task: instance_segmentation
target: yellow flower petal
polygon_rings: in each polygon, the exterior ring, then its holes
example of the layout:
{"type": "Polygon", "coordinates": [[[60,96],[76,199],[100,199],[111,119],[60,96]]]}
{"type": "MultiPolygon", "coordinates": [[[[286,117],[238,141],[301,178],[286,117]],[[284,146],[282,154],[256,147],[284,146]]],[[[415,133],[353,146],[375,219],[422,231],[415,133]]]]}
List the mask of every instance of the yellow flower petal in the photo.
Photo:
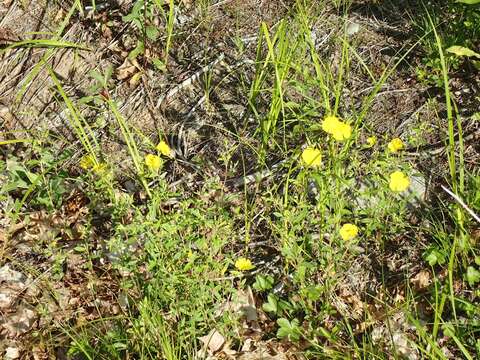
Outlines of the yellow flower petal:
{"type": "Polygon", "coordinates": [[[366,139],[366,140],[368,147],[372,147],[376,144],[377,140],[376,136],[371,136],[366,139]]]}
{"type": "Polygon", "coordinates": [[[87,170],[92,167],[93,167],[95,163],[93,155],[89,154],[81,158],[80,163],[79,163],[81,168],[85,169],[83,170],[87,170]]]}
{"type": "Polygon", "coordinates": [[[395,153],[403,149],[404,148],[404,144],[400,138],[394,138],[389,142],[387,147],[390,152],[395,153]]]}
{"type": "Polygon", "coordinates": [[[346,241],[352,240],[354,238],[358,235],[358,228],[356,225],[348,223],[346,223],[341,227],[339,232],[342,239],[346,241]]]}
{"type": "Polygon", "coordinates": [[[341,122],[338,117],[337,117],[333,115],[327,115],[322,122],[321,126],[324,131],[330,134],[333,134],[341,122]]]}
{"type": "Polygon", "coordinates": [[[170,157],[171,155],[171,149],[169,146],[166,142],[162,140],[156,147],[156,151],[157,149],[162,155],[170,157]]]}
{"type": "Polygon", "coordinates": [[[145,163],[148,168],[154,171],[158,170],[161,166],[161,160],[159,156],[151,154],[147,154],[145,157],[145,163]]]}
{"type": "Polygon", "coordinates": [[[346,140],[346,139],[350,138],[352,131],[350,125],[342,121],[337,117],[333,115],[327,115],[322,122],[322,129],[329,134],[331,134],[335,140],[340,141],[346,140]]]}
{"type": "Polygon", "coordinates": [[[337,128],[333,131],[332,135],[334,139],[338,141],[342,141],[347,139],[350,138],[351,134],[351,126],[348,124],[341,122],[337,124],[337,128]]]}
{"type": "Polygon", "coordinates": [[[315,167],[319,167],[321,164],[322,159],[320,150],[317,149],[313,147],[308,147],[303,151],[301,156],[304,164],[308,166],[315,167]]]}
{"type": "Polygon", "coordinates": [[[235,265],[236,268],[241,271],[246,271],[251,270],[255,267],[249,259],[244,258],[240,258],[236,260],[235,265]]]}
{"type": "Polygon", "coordinates": [[[408,177],[400,171],[396,171],[389,175],[391,176],[390,177],[389,187],[392,191],[397,192],[402,192],[409,188],[410,182],[410,181],[408,177]]]}
{"type": "Polygon", "coordinates": [[[99,175],[104,174],[106,172],[107,168],[107,164],[105,163],[99,163],[95,165],[93,165],[92,170],[99,175]]]}

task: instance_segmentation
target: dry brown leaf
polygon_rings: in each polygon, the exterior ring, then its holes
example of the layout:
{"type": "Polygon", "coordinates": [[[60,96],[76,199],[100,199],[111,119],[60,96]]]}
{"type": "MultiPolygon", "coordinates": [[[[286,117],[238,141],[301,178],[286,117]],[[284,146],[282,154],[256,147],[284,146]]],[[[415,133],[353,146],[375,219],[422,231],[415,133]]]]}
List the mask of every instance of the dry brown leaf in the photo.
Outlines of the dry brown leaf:
{"type": "Polygon", "coordinates": [[[23,308],[18,309],[16,313],[7,315],[1,319],[0,328],[4,328],[10,336],[17,336],[22,334],[30,330],[37,318],[37,314],[32,310],[26,307],[21,307],[23,308]]]}
{"type": "Polygon", "coordinates": [[[431,277],[430,272],[427,270],[422,270],[418,273],[410,280],[416,291],[420,291],[424,290],[430,285],[432,280],[431,277]]]}
{"type": "Polygon", "coordinates": [[[480,242],[480,228],[479,228],[472,230],[470,238],[471,238],[472,245],[475,245],[480,242]]]}
{"type": "Polygon", "coordinates": [[[136,73],[130,78],[129,83],[130,87],[134,87],[138,85],[139,84],[143,74],[143,72],[140,72],[140,71],[136,73]]]}
{"type": "Polygon", "coordinates": [[[132,76],[136,73],[137,69],[133,65],[131,66],[127,66],[123,67],[123,65],[117,69],[117,79],[120,80],[125,80],[132,76]]]}
{"type": "Polygon", "coordinates": [[[401,332],[395,332],[392,337],[392,341],[395,346],[396,352],[402,356],[402,358],[410,360],[418,360],[419,358],[418,350],[416,348],[412,343],[405,333],[401,332]]]}
{"type": "Polygon", "coordinates": [[[60,9],[56,14],[54,18],[55,23],[56,22],[59,22],[64,19],[65,15],[66,15],[64,10],[61,7],[60,9]]]}
{"type": "Polygon", "coordinates": [[[243,354],[236,359],[240,360],[284,360],[293,359],[296,357],[290,357],[289,355],[290,351],[288,349],[284,349],[280,343],[274,342],[266,342],[262,341],[254,343],[256,344],[251,343],[245,348],[250,350],[243,351],[243,354]]]}
{"type": "Polygon", "coordinates": [[[222,349],[225,343],[225,339],[216,329],[212,329],[208,335],[199,338],[199,339],[204,345],[204,349],[208,350],[208,352],[212,354],[217,352],[222,349]]]}
{"type": "Polygon", "coordinates": [[[246,352],[252,352],[254,349],[254,343],[253,339],[249,338],[247,339],[246,339],[242,346],[241,351],[245,353],[246,352]]]}
{"type": "Polygon", "coordinates": [[[9,310],[9,309],[14,303],[17,298],[17,296],[18,292],[12,289],[1,287],[0,288],[0,311],[4,312],[9,310]]]}
{"type": "Polygon", "coordinates": [[[232,342],[233,341],[229,340],[223,346],[221,353],[225,355],[229,358],[231,358],[235,359],[237,354],[237,351],[231,348],[232,344],[232,342]]]}
{"type": "Polygon", "coordinates": [[[125,80],[138,73],[142,70],[140,66],[136,60],[131,60],[127,57],[124,61],[122,65],[117,68],[116,72],[116,76],[118,80],[125,80]]]}
{"type": "Polygon", "coordinates": [[[4,45],[5,44],[9,45],[7,44],[20,40],[14,33],[10,28],[6,27],[0,27],[0,44],[4,45]]]}

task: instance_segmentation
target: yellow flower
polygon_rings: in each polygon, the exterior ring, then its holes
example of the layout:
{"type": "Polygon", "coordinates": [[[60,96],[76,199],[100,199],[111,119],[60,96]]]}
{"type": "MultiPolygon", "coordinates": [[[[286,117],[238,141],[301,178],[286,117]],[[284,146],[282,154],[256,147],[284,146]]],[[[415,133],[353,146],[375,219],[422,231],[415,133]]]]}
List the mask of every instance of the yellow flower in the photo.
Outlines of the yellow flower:
{"type": "Polygon", "coordinates": [[[376,144],[377,140],[376,136],[371,136],[366,139],[366,140],[368,147],[372,147],[376,144]]]}
{"type": "Polygon", "coordinates": [[[84,170],[88,170],[89,168],[93,167],[95,163],[93,155],[89,154],[81,158],[80,163],[80,167],[84,169],[84,170]]]}
{"type": "Polygon", "coordinates": [[[101,175],[105,173],[107,169],[107,165],[104,163],[99,163],[95,165],[93,165],[92,170],[99,175],[101,175]]]}
{"type": "Polygon", "coordinates": [[[396,171],[389,175],[391,176],[390,177],[389,187],[392,191],[397,192],[402,192],[406,190],[409,186],[410,185],[410,181],[408,177],[400,171],[396,171]]]}
{"type": "Polygon", "coordinates": [[[329,115],[325,117],[321,125],[323,130],[328,133],[331,134],[335,131],[339,123],[341,123],[341,122],[338,117],[337,117],[333,115],[329,115]]]}
{"type": "Polygon", "coordinates": [[[322,159],[320,150],[317,149],[313,147],[308,147],[303,150],[301,157],[305,165],[313,167],[318,167],[321,165],[321,161],[322,159]]]}
{"type": "Polygon", "coordinates": [[[147,154],[145,157],[145,163],[148,168],[154,171],[158,170],[161,166],[161,160],[159,156],[151,154],[147,154]]]}
{"type": "Polygon", "coordinates": [[[335,130],[332,134],[333,138],[338,141],[342,141],[347,139],[350,138],[351,134],[351,126],[348,124],[341,122],[340,122],[335,130]]]}
{"type": "Polygon", "coordinates": [[[162,140],[156,147],[156,151],[157,149],[162,155],[170,157],[171,155],[171,149],[169,146],[166,142],[162,140]]]}
{"type": "Polygon", "coordinates": [[[388,144],[388,149],[390,152],[395,153],[404,148],[404,144],[400,138],[393,138],[388,144]]]}
{"type": "Polygon", "coordinates": [[[356,225],[348,223],[345,223],[340,229],[340,235],[343,240],[347,241],[351,240],[357,236],[358,234],[358,228],[356,225]]]}
{"type": "Polygon", "coordinates": [[[255,267],[249,259],[244,258],[240,258],[236,260],[235,265],[236,268],[241,271],[246,271],[251,270],[255,267]]]}
{"type": "Polygon", "coordinates": [[[343,122],[337,117],[333,115],[329,115],[324,118],[321,126],[324,131],[332,135],[335,140],[340,141],[350,138],[351,134],[351,126],[343,122]]]}

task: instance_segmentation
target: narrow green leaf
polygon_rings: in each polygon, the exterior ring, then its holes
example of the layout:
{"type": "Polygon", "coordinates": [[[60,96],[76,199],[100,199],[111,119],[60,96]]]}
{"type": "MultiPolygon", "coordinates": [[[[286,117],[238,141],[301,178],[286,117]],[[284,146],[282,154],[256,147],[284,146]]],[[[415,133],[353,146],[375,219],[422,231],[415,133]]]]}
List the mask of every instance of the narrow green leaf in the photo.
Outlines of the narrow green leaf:
{"type": "Polygon", "coordinates": [[[468,48],[460,46],[452,46],[445,50],[448,52],[456,55],[459,56],[476,57],[480,59],[480,54],[468,48]]]}
{"type": "Polygon", "coordinates": [[[86,47],[75,43],[70,42],[57,40],[53,39],[29,39],[31,40],[26,40],[13,43],[6,47],[0,50],[0,55],[10,49],[17,48],[33,48],[31,47],[40,48],[75,48],[85,50],[90,50],[86,47]]]}
{"type": "Polygon", "coordinates": [[[462,3],[470,5],[480,4],[480,0],[458,0],[455,2],[459,3],[462,3]]]}

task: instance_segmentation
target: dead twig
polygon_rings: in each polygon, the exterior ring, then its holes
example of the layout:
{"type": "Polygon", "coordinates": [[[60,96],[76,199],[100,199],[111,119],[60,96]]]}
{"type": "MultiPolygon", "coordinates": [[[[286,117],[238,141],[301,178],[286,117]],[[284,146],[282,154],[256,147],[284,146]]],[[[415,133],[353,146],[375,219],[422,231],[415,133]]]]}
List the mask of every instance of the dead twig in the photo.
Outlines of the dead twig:
{"type": "Polygon", "coordinates": [[[442,185],[441,184],[441,188],[448,194],[458,203],[478,222],[480,225],[480,218],[479,216],[475,214],[475,212],[466,205],[461,198],[446,187],[442,185]]]}
{"type": "Polygon", "coordinates": [[[213,61],[209,64],[203,67],[191,76],[175,87],[169,91],[163,96],[159,98],[156,105],[157,110],[167,98],[168,99],[174,96],[182,89],[189,86],[195,81],[199,79],[202,74],[210,70],[217,64],[223,60],[225,55],[222,53],[213,61]]]}

